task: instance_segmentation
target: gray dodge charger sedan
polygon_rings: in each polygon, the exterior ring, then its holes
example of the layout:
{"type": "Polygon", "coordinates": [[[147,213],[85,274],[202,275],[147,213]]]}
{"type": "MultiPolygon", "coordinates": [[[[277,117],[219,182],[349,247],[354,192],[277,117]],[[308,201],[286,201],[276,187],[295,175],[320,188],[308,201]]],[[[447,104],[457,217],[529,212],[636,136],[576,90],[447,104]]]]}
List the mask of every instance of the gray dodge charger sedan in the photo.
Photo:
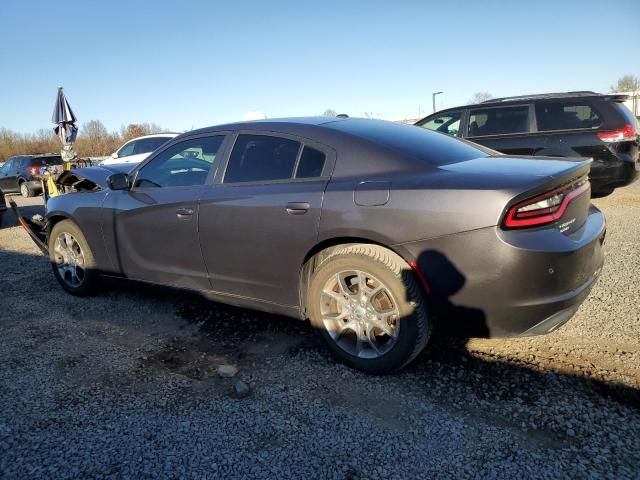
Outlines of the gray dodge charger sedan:
{"type": "Polygon", "coordinates": [[[569,320],[586,297],[603,265],[604,215],[590,203],[589,160],[507,156],[449,136],[415,127],[374,120],[327,117],[257,121],[205,128],[180,135],[153,153],[140,165],[92,167],[69,171],[60,181],[70,192],[48,200],[45,240],[55,276],[66,291],[79,296],[95,292],[101,276],[115,276],[196,290],[217,301],[310,320],[334,354],[343,362],[362,371],[382,373],[397,370],[408,364],[426,346],[434,327],[467,336],[496,337],[544,334],[569,320]]]}

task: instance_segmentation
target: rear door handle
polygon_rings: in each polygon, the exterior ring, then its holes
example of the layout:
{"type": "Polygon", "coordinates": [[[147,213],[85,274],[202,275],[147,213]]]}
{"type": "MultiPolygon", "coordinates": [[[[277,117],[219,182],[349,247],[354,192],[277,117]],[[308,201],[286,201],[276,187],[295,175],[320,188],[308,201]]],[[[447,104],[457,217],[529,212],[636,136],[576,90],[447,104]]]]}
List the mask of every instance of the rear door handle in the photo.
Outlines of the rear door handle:
{"type": "Polygon", "coordinates": [[[187,208],[180,208],[176,210],[176,214],[179,219],[183,219],[184,220],[188,219],[193,215],[194,211],[193,209],[187,208]]]}
{"type": "Polygon", "coordinates": [[[286,210],[288,214],[293,215],[302,215],[306,213],[310,208],[310,204],[307,202],[289,202],[286,206],[286,210]]]}

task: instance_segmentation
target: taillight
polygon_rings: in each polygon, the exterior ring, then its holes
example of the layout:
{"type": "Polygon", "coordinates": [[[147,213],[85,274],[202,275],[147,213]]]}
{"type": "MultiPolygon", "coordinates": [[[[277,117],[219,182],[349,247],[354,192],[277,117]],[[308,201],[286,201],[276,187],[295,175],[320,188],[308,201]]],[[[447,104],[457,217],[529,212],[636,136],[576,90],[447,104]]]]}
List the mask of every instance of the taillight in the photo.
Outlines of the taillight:
{"type": "Polygon", "coordinates": [[[512,229],[536,227],[551,223],[561,218],[570,202],[575,198],[590,189],[589,181],[585,179],[578,182],[523,201],[509,208],[504,221],[504,227],[512,229]]]}
{"type": "Polygon", "coordinates": [[[634,140],[638,135],[633,125],[627,123],[623,128],[612,131],[604,132],[600,132],[596,134],[602,141],[607,142],[616,142],[628,140],[634,140]]]}
{"type": "Polygon", "coordinates": [[[37,167],[29,167],[28,170],[29,174],[33,176],[39,173],[39,168],[37,167]]]}

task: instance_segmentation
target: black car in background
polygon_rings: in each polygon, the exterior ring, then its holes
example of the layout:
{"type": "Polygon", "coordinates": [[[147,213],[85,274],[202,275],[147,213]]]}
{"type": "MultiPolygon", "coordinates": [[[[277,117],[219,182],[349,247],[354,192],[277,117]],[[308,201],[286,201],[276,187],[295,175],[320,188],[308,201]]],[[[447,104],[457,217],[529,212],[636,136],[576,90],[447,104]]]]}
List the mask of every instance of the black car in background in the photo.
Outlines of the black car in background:
{"type": "Polygon", "coordinates": [[[0,168],[0,189],[5,193],[21,193],[23,197],[32,197],[41,191],[41,183],[36,177],[40,172],[40,168],[55,165],[61,165],[63,161],[60,155],[52,154],[35,154],[33,155],[22,155],[9,158],[0,168]]]}
{"type": "Polygon", "coordinates": [[[500,98],[437,112],[418,121],[415,125],[428,129],[467,139],[509,155],[525,155],[593,158],[590,177],[593,197],[611,194],[615,188],[625,186],[637,179],[640,169],[639,127],[636,118],[623,104],[627,96],[614,94],[606,95],[587,91],[500,98]]]}

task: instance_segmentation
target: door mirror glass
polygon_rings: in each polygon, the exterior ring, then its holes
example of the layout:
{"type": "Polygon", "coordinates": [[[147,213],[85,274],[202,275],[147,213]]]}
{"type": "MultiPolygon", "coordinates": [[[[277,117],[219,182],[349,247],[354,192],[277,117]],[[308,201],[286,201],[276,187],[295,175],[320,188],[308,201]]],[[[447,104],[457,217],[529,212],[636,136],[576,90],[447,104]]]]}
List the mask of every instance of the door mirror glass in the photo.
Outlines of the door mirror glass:
{"type": "Polygon", "coordinates": [[[115,173],[108,177],[107,182],[108,187],[112,190],[125,190],[129,189],[129,176],[125,173],[119,172],[121,173],[115,173]]]}

